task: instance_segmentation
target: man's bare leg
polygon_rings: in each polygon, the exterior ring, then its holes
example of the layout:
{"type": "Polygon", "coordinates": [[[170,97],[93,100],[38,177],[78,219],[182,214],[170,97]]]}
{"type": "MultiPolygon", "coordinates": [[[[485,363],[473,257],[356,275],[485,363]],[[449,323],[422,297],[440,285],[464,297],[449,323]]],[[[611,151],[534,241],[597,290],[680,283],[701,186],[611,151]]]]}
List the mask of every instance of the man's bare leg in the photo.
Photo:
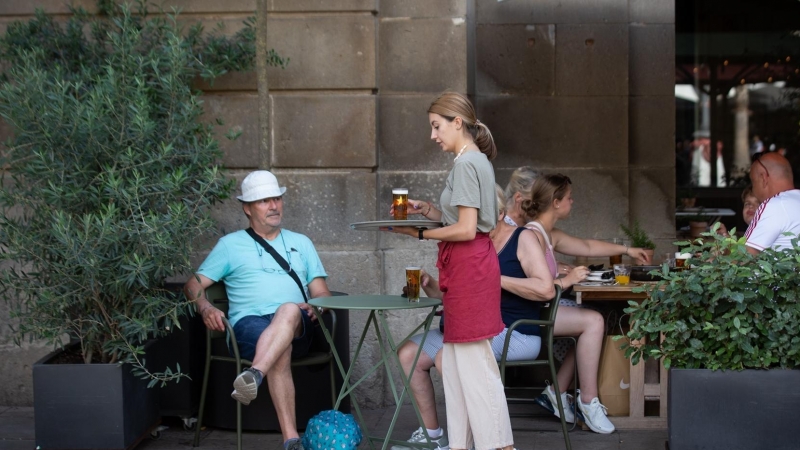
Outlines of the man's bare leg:
{"type": "Polygon", "coordinates": [[[291,368],[291,346],[278,359],[266,374],[269,390],[273,404],[275,408],[283,437],[284,442],[290,439],[300,437],[296,427],[295,388],[292,377],[291,368]]]}

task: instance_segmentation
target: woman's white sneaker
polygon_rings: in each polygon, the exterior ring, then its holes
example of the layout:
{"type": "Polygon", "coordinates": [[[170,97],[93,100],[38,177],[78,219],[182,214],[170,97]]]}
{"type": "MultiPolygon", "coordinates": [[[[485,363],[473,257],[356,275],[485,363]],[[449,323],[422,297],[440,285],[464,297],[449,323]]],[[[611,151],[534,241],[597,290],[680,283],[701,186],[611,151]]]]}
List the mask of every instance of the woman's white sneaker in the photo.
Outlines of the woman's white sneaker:
{"type": "MultiPolygon", "coordinates": [[[[556,417],[560,417],[558,409],[557,401],[553,387],[548,382],[545,390],[537,397],[533,400],[538,404],[550,412],[556,417]]],[[[573,412],[572,397],[565,392],[561,393],[561,398],[565,416],[565,422],[570,423],[574,423],[575,418],[573,412]]]]}
{"type": "Polygon", "coordinates": [[[589,404],[584,404],[580,399],[579,391],[575,400],[578,418],[584,422],[592,431],[602,434],[609,434],[615,431],[615,427],[607,417],[607,410],[605,406],[601,404],[597,397],[593,398],[589,404]]]}

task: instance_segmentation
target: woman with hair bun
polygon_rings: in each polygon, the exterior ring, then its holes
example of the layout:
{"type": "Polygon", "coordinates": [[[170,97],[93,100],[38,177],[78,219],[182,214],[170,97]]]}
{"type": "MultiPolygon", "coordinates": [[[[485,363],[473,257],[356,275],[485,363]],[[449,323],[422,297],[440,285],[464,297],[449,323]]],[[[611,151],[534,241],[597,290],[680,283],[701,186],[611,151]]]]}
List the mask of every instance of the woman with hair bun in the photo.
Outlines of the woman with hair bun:
{"type": "Polygon", "coordinates": [[[500,271],[498,259],[489,232],[495,228],[498,215],[494,171],[491,161],[497,152],[491,133],[486,125],[477,119],[473,105],[464,95],[446,91],[435,99],[428,109],[431,137],[445,152],[453,154],[454,162],[440,198],[440,210],[427,201],[408,199],[409,214],[420,214],[429,219],[443,222],[443,228],[423,230],[407,227],[392,227],[387,230],[423,239],[440,240],[437,264],[439,271],[439,288],[443,295],[445,325],[442,364],[450,449],[468,449],[474,444],[476,449],[513,449],[513,439],[504,389],[490,343],[491,339],[504,329],[500,311],[500,271]]]}
{"type": "MultiPolygon", "coordinates": [[[[521,203],[528,222],[525,227],[532,230],[539,243],[532,248],[546,261],[546,267],[539,267],[538,271],[549,271],[549,276],[564,289],[584,280],[590,271],[584,266],[574,267],[564,278],[558,278],[554,252],[572,256],[598,257],[624,254],[646,263],[649,259],[644,250],[592,239],[583,239],[572,236],[554,227],[558,221],[569,217],[573,203],[570,178],[561,174],[548,174],[537,177],[531,189],[530,197],[521,203]]],[[[577,347],[568,352],[557,374],[562,402],[570,402],[566,393],[574,374],[574,364],[576,357],[581,388],[574,403],[574,411],[565,411],[565,420],[574,422],[576,414],[593,431],[605,434],[613,432],[615,428],[607,418],[605,407],[599,402],[597,390],[597,374],[603,339],[604,327],[602,315],[590,309],[565,306],[559,309],[554,330],[555,336],[574,336],[578,338],[577,347]]],[[[540,288],[526,283],[522,280],[503,277],[502,284],[504,289],[522,296],[539,296],[546,298],[550,290],[537,292],[540,288]]],[[[549,385],[536,401],[555,414],[556,394],[549,385]]]]}

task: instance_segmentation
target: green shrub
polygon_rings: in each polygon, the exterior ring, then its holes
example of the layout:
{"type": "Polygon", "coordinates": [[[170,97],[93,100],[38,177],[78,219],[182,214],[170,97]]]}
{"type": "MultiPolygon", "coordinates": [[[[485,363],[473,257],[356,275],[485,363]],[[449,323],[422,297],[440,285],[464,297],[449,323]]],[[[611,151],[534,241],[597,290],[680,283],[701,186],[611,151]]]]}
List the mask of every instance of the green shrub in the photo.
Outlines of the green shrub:
{"type": "Polygon", "coordinates": [[[665,279],[653,285],[635,290],[649,292],[650,296],[640,304],[632,301],[626,311],[630,313],[631,327],[628,337],[632,340],[646,339],[646,345],[627,347],[626,354],[636,364],[640,359],[661,358],[665,367],[729,370],[768,368],[796,368],[800,365],[800,247],[795,237],[793,248],[781,251],[767,250],[754,257],[747,252],[744,239],[726,238],[717,234],[713,232],[703,233],[704,237],[693,242],[678,242],[683,251],[696,255],[686,262],[692,268],[681,271],[669,271],[663,266],[660,274],[665,279]],[[663,333],[663,339],[659,345],[659,338],[663,333]]]}
{"type": "Polygon", "coordinates": [[[78,8],[63,26],[39,10],[31,21],[12,23],[0,42],[0,57],[8,68],[0,85],[0,116],[14,131],[2,154],[3,182],[0,192],[0,263],[11,268],[0,273],[0,295],[10,304],[16,339],[43,339],[60,346],[64,335],[79,342],[84,362],[133,363],[140,375],[152,378],[151,384],[180,376],[169,369],[162,373],[148,373],[142,364],[143,342],[176,328],[180,317],[193,311],[182,294],[177,296],[162,289],[166,278],[191,273],[190,257],[200,239],[215,229],[209,214],[212,205],[228,197],[234,185],[221,174],[219,147],[210,124],[201,123],[202,103],[191,84],[198,76],[210,80],[230,70],[247,70],[253,67],[255,34],[250,22],[233,38],[204,34],[199,26],[184,31],[178,23],[178,13],[148,15],[141,1],[137,14],[106,0],[100,4],[107,17],[93,16],[78,8]]]}

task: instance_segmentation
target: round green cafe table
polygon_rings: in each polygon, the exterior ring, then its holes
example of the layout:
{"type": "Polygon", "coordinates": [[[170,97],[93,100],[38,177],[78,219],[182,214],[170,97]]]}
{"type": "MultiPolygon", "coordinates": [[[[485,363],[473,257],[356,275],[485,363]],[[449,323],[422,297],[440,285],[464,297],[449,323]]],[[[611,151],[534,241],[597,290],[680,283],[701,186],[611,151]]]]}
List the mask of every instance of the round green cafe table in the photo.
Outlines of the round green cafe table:
{"type": "Polygon", "coordinates": [[[345,371],[330,334],[321,320],[321,328],[331,348],[338,367],[343,377],[343,382],[334,409],[338,409],[340,403],[348,394],[351,398],[351,403],[356,412],[356,418],[361,426],[363,437],[367,439],[371,448],[376,448],[374,441],[382,442],[381,450],[385,450],[391,442],[410,447],[423,447],[432,445],[422,420],[418,405],[410,391],[410,377],[403,371],[396,350],[422,329],[423,337],[417,350],[411,369],[409,373],[413,373],[423,347],[429,329],[437,308],[442,300],[422,297],[416,302],[410,302],[407,298],[393,295],[355,295],[348,296],[321,297],[310,299],[308,303],[317,308],[323,308],[353,310],[365,310],[370,312],[359,339],[349,370],[345,371]],[[385,369],[392,391],[396,406],[394,415],[385,436],[371,435],[368,431],[353,391],[357,386],[371,377],[373,373],[381,368],[385,369]],[[407,393],[424,434],[428,443],[412,444],[402,440],[392,440],[391,436],[407,393]],[[429,308],[430,310],[425,319],[400,341],[396,341],[391,335],[386,319],[387,311],[418,309],[429,308]],[[369,367],[361,378],[351,382],[354,367],[357,363],[363,343],[371,328],[375,334],[380,350],[381,360],[369,367]],[[403,383],[403,388],[399,393],[394,380],[392,365],[398,369],[403,383]]]}

